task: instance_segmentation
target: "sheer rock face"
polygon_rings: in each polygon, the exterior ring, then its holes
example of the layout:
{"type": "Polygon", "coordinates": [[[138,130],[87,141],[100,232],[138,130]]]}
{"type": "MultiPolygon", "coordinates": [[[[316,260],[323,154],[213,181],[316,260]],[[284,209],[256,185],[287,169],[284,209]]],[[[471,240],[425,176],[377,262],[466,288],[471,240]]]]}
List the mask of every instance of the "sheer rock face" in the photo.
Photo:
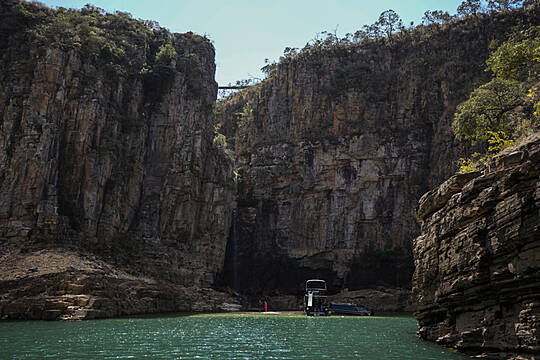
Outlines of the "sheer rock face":
{"type": "Polygon", "coordinates": [[[266,81],[221,102],[217,119],[235,152],[241,169],[238,197],[238,210],[235,246],[229,248],[225,271],[226,282],[241,290],[255,293],[264,292],[299,293],[306,278],[325,278],[332,291],[382,285],[393,287],[409,287],[412,273],[411,241],[420,233],[413,209],[421,195],[454,173],[457,158],[469,150],[453,139],[451,124],[455,108],[477,84],[485,81],[484,62],[488,55],[490,42],[495,38],[504,39],[513,24],[526,24],[532,20],[519,11],[511,15],[483,18],[421,32],[406,32],[389,40],[348,47],[339,47],[322,51],[315,49],[283,62],[266,81]]]}
{"type": "Polygon", "coordinates": [[[422,225],[421,235],[414,241],[415,272],[413,279],[413,296],[416,303],[421,337],[472,352],[483,352],[494,357],[501,357],[522,355],[527,358],[540,355],[540,341],[538,334],[540,317],[540,139],[523,146],[517,151],[499,158],[489,172],[456,175],[437,188],[425,194],[419,202],[417,213],[422,225]]]}
{"type": "MultiPolygon", "coordinates": [[[[214,50],[211,44],[190,34],[171,34],[177,62],[189,55],[198,59],[196,66],[184,72],[172,67],[166,77],[150,79],[141,75],[120,76],[76,51],[50,47],[45,49],[22,45],[19,53],[13,49],[6,50],[2,55],[0,86],[0,244],[3,250],[18,249],[25,253],[46,248],[74,249],[89,256],[95,256],[132,274],[141,274],[156,281],[166,281],[172,286],[210,286],[222,269],[234,195],[232,164],[226,156],[212,146],[213,122],[212,108],[216,97],[214,50]]],[[[133,43],[143,53],[147,44],[133,43]]],[[[17,300],[4,297],[4,303],[17,300]]],[[[6,285],[12,291],[14,282],[6,285]]],[[[160,311],[149,307],[146,311],[160,311]]]]}

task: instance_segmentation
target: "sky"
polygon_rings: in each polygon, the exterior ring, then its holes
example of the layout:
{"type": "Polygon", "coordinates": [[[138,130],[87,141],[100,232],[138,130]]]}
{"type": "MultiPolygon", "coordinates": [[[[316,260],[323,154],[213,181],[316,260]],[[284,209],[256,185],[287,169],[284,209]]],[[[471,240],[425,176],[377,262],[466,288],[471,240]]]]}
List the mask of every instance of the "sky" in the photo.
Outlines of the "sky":
{"type": "Polygon", "coordinates": [[[443,10],[454,14],[461,0],[284,0],[152,0],[41,0],[39,1],[51,7],[80,8],[89,2],[112,13],[117,10],[130,12],[134,18],[154,20],[159,22],[161,26],[180,33],[191,31],[208,37],[212,40],[216,50],[216,80],[219,85],[226,85],[243,79],[264,77],[259,69],[264,66],[265,58],[276,62],[287,46],[301,48],[318,33],[325,31],[337,32],[337,36],[343,36],[347,33],[353,33],[365,24],[373,24],[382,12],[391,8],[398,13],[406,25],[412,21],[419,24],[425,10],[443,10]]]}

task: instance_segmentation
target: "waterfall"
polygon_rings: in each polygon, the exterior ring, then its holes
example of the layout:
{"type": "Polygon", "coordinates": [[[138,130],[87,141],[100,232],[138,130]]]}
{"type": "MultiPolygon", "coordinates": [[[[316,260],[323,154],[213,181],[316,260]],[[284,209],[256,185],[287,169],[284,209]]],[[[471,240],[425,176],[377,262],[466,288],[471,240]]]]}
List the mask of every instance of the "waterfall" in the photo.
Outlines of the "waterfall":
{"type": "MultiPolygon", "coordinates": [[[[232,224],[232,264],[233,278],[232,287],[235,292],[238,292],[238,240],[238,207],[236,206],[233,210],[232,217],[233,215],[232,224]]],[[[234,184],[235,188],[234,189],[236,199],[238,195],[238,174],[235,173],[234,180],[234,184]]]]}
{"type": "Polygon", "coordinates": [[[237,209],[233,209],[232,233],[232,262],[233,278],[232,287],[235,292],[238,292],[238,235],[237,222],[238,218],[237,209]]]}

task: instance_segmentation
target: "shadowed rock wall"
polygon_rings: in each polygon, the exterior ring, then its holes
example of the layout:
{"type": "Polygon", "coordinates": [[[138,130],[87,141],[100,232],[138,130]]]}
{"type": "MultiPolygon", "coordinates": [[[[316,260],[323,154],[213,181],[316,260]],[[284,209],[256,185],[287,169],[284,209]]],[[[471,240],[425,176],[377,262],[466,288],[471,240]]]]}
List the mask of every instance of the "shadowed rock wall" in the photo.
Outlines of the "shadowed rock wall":
{"type": "MultiPolygon", "coordinates": [[[[33,4],[11,1],[2,5],[3,18],[0,75],[0,244],[15,257],[14,248],[26,252],[47,248],[73,249],[134,274],[180,286],[210,286],[222,269],[234,195],[231,161],[213,146],[213,106],[216,96],[214,49],[208,40],[194,34],[171,34],[160,28],[151,29],[125,15],[98,14],[90,10],[74,14],[80,22],[97,23],[97,35],[88,35],[80,28],[52,29],[55,38],[30,38],[41,22],[50,28],[63,25],[49,20],[69,15],[33,4]],[[108,31],[108,26],[114,26],[107,39],[124,33],[126,40],[97,47],[96,55],[85,53],[92,49],[89,43],[81,47],[75,42],[106,41],[98,35],[108,31]],[[159,52],[165,43],[170,43],[172,56],[168,61],[159,62],[159,52]],[[73,31],[72,37],[62,37],[57,31],[73,31]]],[[[160,311],[159,306],[145,309],[139,311],[160,311]]],[[[159,292],[139,295],[151,298],[159,292]]],[[[175,310],[174,305],[160,309],[175,310]]],[[[6,291],[17,285],[11,282],[6,291]]]]}

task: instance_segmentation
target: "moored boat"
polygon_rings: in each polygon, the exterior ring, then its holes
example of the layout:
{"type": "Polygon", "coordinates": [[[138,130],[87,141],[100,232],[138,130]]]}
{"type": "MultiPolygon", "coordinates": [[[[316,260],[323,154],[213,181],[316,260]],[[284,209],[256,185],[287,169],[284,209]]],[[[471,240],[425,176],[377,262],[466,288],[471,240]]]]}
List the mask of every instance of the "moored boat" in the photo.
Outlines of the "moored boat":
{"type": "MultiPolygon", "coordinates": [[[[340,315],[345,315],[366,316],[373,316],[373,311],[366,305],[362,304],[358,304],[351,302],[338,302],[330,304],[330,309],[331,314],[340,315]]],[[[346,299],[352,299],[350,300],[356,299],[351,297],[346,297],[346,299]]]]}

